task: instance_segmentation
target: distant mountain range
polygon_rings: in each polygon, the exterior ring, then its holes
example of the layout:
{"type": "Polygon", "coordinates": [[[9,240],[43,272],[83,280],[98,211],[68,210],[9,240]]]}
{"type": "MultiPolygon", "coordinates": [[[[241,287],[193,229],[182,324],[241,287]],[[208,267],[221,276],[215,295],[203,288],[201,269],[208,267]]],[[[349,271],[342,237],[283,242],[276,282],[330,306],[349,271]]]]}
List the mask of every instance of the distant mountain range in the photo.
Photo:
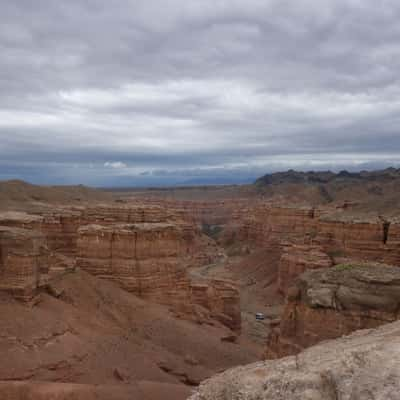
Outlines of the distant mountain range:
{"type": "Polygon", "coordinates": [[[349,172],[345,170],[336,173],[329,171],[312,171],[304,172],[292,170],[267,174],[259,178],[255,182],[256,185],[267,185],[290,184],[322,184],[338,182],[361,181],[367,182],[380,181],[392,181],[400,178],[400,169],[392,168],[382,169],[384,170],[371,171],[349,172]]]}

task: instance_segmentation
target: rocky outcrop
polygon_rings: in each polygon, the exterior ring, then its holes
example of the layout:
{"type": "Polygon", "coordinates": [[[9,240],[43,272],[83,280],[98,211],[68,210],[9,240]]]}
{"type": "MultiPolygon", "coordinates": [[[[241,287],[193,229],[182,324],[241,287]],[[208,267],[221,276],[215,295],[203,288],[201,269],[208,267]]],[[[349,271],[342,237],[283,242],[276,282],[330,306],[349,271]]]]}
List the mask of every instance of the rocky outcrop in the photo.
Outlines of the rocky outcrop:
{"type": "Polygon", "coordinates": [[[244,221],[245,229],[247,232],[248,240],[253,244],[266,247],[272,247],[281,245],[282,241],[298,241],[301,243],[307,243],[310,236],[314,236],[317,222],[316,217],[316,209],[308,207],[280,207],[267,203],[261,203],[253,208],[249,213],[244,221]]]}
{"type": "Polygon", "coordinates": [[[297,353],[303,349],[324,340],[336,338],[358,329],[371,328],[396,320],[400,317],[400,268],[376,264],[343,264],[327,269],[309,270],[299,277],[296,285],[288,290],[288,299],[279,327],[270,334],[267,347],[267,358],[275,358],[297,353]]]}
{"type": "Polygon", "coordinates": [[[400,222],[396,219],[397,220],[384,221],[383,226],[383,242],[384,240],[386,250],[384,259],[387,263],[396,265],[400,265],[400,222]]]}
{"type": "Polygon", "coordinates": [[[384,239],[383,222],[376,218],[362,220],[336,216],[323,218],[319,221],[318,230],[315,241],[324,247],[329,252],[361,260],[370,260],[385,262],[385,246],[384,239]]]}
{"type": "Polygon", "coordinates": [[[95,207],[86,207],[81,209],[81,213],[82,221],[89,223],[105,224],[114,223],[157,223],[169,221],[172,222],[184,222],[184,215],[175,208],[159,205],[136,202],[132,202],[124,205],[98,205],[95,207]]]}
{"type": "Polygon", "coordinates": [[[214,280],[197,283],[190,281],[187,271],[188,266],[192,265],[192,252],[195,247],[191,242],[196,238],[187,236],[181,225],[170,223],[139,223],[135,224],[93,225],[82,226],[79,230],[77,266],[94,275],[117,282],[121,287],[143,298],[162,304],[172,306],[174,310],[182,312],[190,318],[196,316],[193,310],[196,305],[201,306],[210,313],[210,317],[218,320],[233,330],[240,331],[241,320],[239,292],[232,282],[220,280],[214,280]]]}
{"type": "Polygon", "coordinates": [[[49,268],[49,253],[46,244],[45,237],[38,232],[30,230],[18,228],[0,226],[0,292],[6,292],[12,294],[15,298],[28,301],[34,298],[38,292],[39,288],[47,283],[49,268]]]}
{"type": "Polygon", "coordinates": [[[210,317],[219,321],[224,325],[236,332],[241,332],[241,326],[240,294],[237,285],[233,282],[220,279],[211,279],[201,283],[197,283],[191,282],[190,287],[191,292],[190,301],[194,304],[199,305],[210,311],[211,313],[210,317]]]}
{"type": "Polygon", "coordinates": [[[291,245],[289,244],[284,247],[282,255],[280,259],[278,270],[278,289],[282,294],[286,295],[288,290],[294,283],[295,279],[305,271],[309,269],[328,268],[333,265],[331,258],[324,252],[322,246],[310,245],[291,245]]]}
{"type": "MultiPolygon", "coordinates": [[[[120,205],[98,205],[94,207],[61,207],[43,211],[41,215],[33,215],[21,212],[6,212],[0,214],[0,223],[12,228],[22,228],[42,236],[43,246],[48,248],[49,271],[48,277],[53,278],[63,272],[74,270],[76,262],[83,269],[93,274],[115,281],[123,288],[141,297],[163,304],[173,306],[175,310],[184,310],[186,316],[192,314],[193,305],[197,303],[191,300],[192,293],[197,293],[187,275],[186,269],[190,266],[204,265],[213,262],[221,256],[214,240],[202,234],[196,222],[190,219],[189,214],[172,208],[137,203],[120,205]]],[[[240,329],[240,315],[237,311],[239,302],[239,296],[230,283],[225,284],[210,281],[205,297],[208,311],[233,329],[240,329]]]]}
{"type": "Polygon", "coordinates": [[[400,321],[374,330],[359,331],[350,336],[321,344],[313,347],[296,356],[256,363],[232,369],[205,381],[190,399],[195,400],[254,400],[263,399],[286,400],[337,400],[376,399],[395,400],[399,399],[400,385],[400,321]]]}
{"type": "Polygon", "coordinates": [[[50,251],[59,253],[71,257],[76,255],[76,241],[77,237],[76,233],[81,221],[81,215],[79,211],[64,209],[57,209],[54,211],[45,212],[41,215],[36,215],[23,212],[6,212],[0,214],[0,224],[5,226],[18,227],[33,230],[40,232],[45,236],[47,245],[50,251]]]}
{"type": "Polygon", "coordinates": [[[91,274],[117,282],[121,287],[143,298],[148,298],[161,303],[170,304],[174,303],[184,304],[189,292],[189,281],[186,275],[185,266],[181,261],[188,253],[188,248],[183,238],[183,232],[175,224],[161,223],[140,223],[136,224],[118,224],[105,226],[97,225],[82,226],[79,230],[77,265],[91,274]]]}
{"type": "Polygon", "coordinates": [[[320,245],[323,251],[335,257],[342,256],[365,261],[374,261],[395,264],[400,263],[400,225],[397,220],[378,218],[356,219],[327,208],[276,206],[276,204],[263,201],[247,202],[240,200],[214,202],[174,202],[161,201],[148,205],[137,202],[120,205],[98,205],[94,207],[61,207],[49,210],[39,215],[11,212],[0,214],[0,225],[4,225],[38,230],[46,236],[49,250],[71,257],[75,257],[77,250],[78,229],[82,226],[93,224],[102,225],[144,223],[172,223],[179,226],[192,247],[193,263],[198,265],[212,262],[219,257],[213,238],[226,248],[239,243],[244,248],[260,247],[274,249],[283,247],[288,242],[307,245],[320,245]]]}
{"type": "Polygon", "coordinates": [[[5,212],[0,214],[0,225],[37,230],[45,235],[49,249],[54,253],[73,258],[77,256],[78,250],[77,240],[79,228],[90,224],[105,226],[117,224],[152,223],[171,223],[179,228],[184,242],[192,256],[193,265],[211,262],[220,256],[214,241],[201,234],[200,230],[192,220],[175,209],[152,205],[138,204],[118,205],[99,205],[95,207],[75,207],[71,208],[61,207],[43,211],[42,215],[34,215],[21,212],[5,212]]]}
{"type": "Polygon", "coordinates": [[[307,245],[318,245],[327,253],[335,257],[348,257],[362,261],[372,261],[393,264],[400,264],[400,225],[398,220],[394,218],[388,219],[381,217],[373,217],[357,218],[336,209],[337,208],[289,207],[280,206],[265,202],[258,202],[248,209],[247,213],[241,212],[239,217],[233,225],[238,241],[248,243],[254,247],[276,248],[284,246],[288,242],[307,245]]]}

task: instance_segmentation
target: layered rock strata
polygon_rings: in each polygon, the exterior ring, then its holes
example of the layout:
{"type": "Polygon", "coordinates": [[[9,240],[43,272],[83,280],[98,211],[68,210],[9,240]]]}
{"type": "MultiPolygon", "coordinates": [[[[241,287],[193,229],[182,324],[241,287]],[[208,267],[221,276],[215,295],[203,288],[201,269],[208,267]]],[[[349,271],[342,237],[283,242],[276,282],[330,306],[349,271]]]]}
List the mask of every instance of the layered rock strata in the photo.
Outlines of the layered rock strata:
{"type": "Polygon", "coordinates": [[[303,242],[307,239],[309,235],[314,235],[315,231],[316,217],[314,208],[276,207],[266,204],[257,207],[249,214],[248,219],[245,223],[248,234],[248,239],[252,242],[260,246],[268,247],[279,246],[284,241],[300,240],[303,242]]]}
{"type": "Polygon", "coordinates": [[[253,246],[261,246],[267,248],[283,247],[287,242],[309,245],[318,245],[322,247],[323,251],[330,254],[334,257],[348,257],[362,261],[373,261],[392,264],[400,264],[400,224],[396,218],[388,219],[381,217],[355,218],[337,210],[307,207],[283,207],[267,203],[263,204],[257,203],[245,213],[240,213],[240,218],[234,222],[236,232],[240,232],[239,240],[248,242],[253,246]]]}
{"type": "Polygon", "coordinates": [[[396,320],[400,315],[400,268],[376,264],[342,264],[334,267],[316,270],[309,270],[299,277],[296,285],[288,290],[287,302],[279,327],[272,331],[268,339],[267,352],[267,358],[275,358],[297,353],[303,349],[324,340],[336,338],[358,329],[371,328],[396,320]]]}
{"type": "Polygon", "coordinates": [[[77,265],[91,274],[115,281],[123,288],[141,297],[164,303],[183,302],[181,296],[186,297],[189,290],[189,282],[187,278],[184,263],[179,263],[180,257],[184,258],[188,252],[181,230],[176,225],[164,223],[141,223],[139,224],[119,224],[106,226],[96,225],[89,225],[79,228],[78,251],[77,265]]]}
{"type": "Polygon", "coordinates": [[[328,268],[333,265],[331,258],[324,252],[322,246],[310,245],[291,245],[289,244],[283,248],[283,252],[279,262],[278,273],[278,289],[282,294],[286,295],[288,290],[294,283],[296,278],[308,269],[328,268]]]}
{"type": "Polygon", "coordinates": [[[143,298],[162,304],[170,305],[177,311],[182,311],[188,316],[194,313],[193,309],[195,305],[202,307],[210,313],[210,317],[218,320],[233,330],[240,331],[241,320],[240,315],[240,302],[238,290],[233,283],[221,280],[214,280],[198,283],[193,282],[188,278],[187,269],[191,262],[193,248],[179,225],[168,223],[139,223],[135,224],[93,225],[82,226],[79,230],[77,266],[94,275],[117,282],[121,287],[143,298]]]}
{"type": "Polygon", "coordinates": [[[38,232],[30,230],[18,228],[0,226],[0,292],[6,292],[12,294],[15,298],[28,301],[35,297],[38,292],[39,288],[47,283],[49,268],[49,253],[46,244],[45,237],[38,232]]]}
{"type": "Polygon", "coordinates": [[[0,224],[7,226],[17,227],[39,231],[45,236],[48,247],[50,251],[57,252],[66,256],[76,256],[76,248],[77,230],[81,222],[81,215],[79,211],[64,209],[51,212],[46,212],[41,215],[34,215],[21,212],[7,212],[0,214],[0,224]]]}
{"type": "Polygon", "coordinates": [[[240,294],[237,285],[233,282],[220,279],[211,279],[201,283],[190,282],[190,302],[196,305],[199,305],[210,311],[210,317],[219,321],[224,325],[236,332],[241,332],[241,326],[240,294]]]}

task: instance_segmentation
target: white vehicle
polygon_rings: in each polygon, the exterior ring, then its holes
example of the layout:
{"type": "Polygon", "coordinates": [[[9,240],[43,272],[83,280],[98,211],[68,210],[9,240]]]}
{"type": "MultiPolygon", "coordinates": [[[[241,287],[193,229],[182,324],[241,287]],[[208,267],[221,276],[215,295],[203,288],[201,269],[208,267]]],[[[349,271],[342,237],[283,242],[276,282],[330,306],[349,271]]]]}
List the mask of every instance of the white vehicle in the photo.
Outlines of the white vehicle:
{"type": "Polygon", "coordinates": [[[256,313],[255,316],[256,320],[263,320],[265,319],[265,315],[262,313],[256,313]]]}

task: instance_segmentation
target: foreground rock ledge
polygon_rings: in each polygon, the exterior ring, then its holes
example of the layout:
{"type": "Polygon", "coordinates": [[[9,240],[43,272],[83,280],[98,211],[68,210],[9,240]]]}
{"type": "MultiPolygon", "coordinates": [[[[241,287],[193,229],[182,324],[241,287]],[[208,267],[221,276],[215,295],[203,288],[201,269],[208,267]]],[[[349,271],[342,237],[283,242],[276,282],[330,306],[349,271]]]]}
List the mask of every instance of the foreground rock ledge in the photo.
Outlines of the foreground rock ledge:
{"type": "Polygon", "coordinates": [[[376,263],[366,264],[340,264],[333,267],[307,271],[298,278],[296,285],[290,288],[280,326],[272,330],[267,341],[266,358],[278,358],[299,353],[302,350],[323,341],[338,338],[360,329],[371,329],[400,319],[400,268],[376,263]]]}
{"type": "Polygon", "coordinates": [[[375,330],[368,330],[358,331],[349,336],[323,343],[308,349],[296,356],[287,357],[279,360],[260,362],[237,368],[231,369],[203,383],[195,394],[189,400],[338,400],[398,400],[400,391],[400,321],[380,327],[375,330]]]}

